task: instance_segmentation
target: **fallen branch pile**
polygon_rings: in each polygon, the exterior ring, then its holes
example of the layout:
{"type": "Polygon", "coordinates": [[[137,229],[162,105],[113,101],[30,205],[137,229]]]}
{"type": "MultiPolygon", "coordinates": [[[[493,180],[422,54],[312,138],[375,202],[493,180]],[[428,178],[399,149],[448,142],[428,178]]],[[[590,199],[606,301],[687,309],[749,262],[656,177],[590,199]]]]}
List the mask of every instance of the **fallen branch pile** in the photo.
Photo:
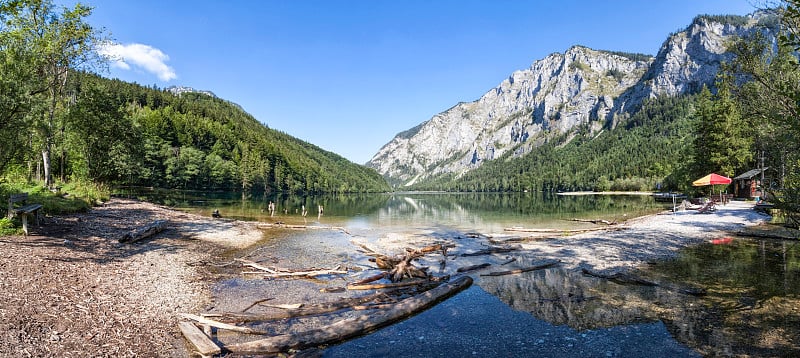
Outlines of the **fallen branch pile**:
{"type": "Polygon", "coordinates": [[[472,284],[472,279],[467,276],[462,276],[450,282],[439,286],[416,296],[405,299],[383,310],[372,315],[364,315],[356,318],[346,319],[324,327],[303,332],[279,335],[245,343],[234,344],[224,347],[228,351],[239,354],[260,354],[285,352],[291,349],[302,349],[341,342],[348,339],[366,334],[380,328],[414,315],[467,288],[472,284]]]}
{"type": "MultiPolygon", "coordinates": [[[[279,335],[248,342],[228,345],[220,347],[205,333],[192,323],[182,321],[179,326],[184,336],[203,355],[218,354],[223,351],[241,354],[261,354],[285,352],[291,349],[302,349],[341,342],[351,338],[363,335],[414,315],[467,288],[473,283],[469,276],[462,276],[450,282],[442,283],[419,294],[397,301],[385,293],[380,293],[359,298],[346,299],[336,303],[312,305],[306,308],[290,309],[272,315],[239,313],[210,314],[224,319],[241,323],[272,320],[330,313],[349,308],[355,310],[377,310],[375,312],[344,320],[312,330],[279,335]]],[[[181,314],[185,318],[203,326],[209,326],[247,334],[259,334],[263,335],[267,333],[246,327],[238,326],[204,317],[188,314],[181,314]]]]}

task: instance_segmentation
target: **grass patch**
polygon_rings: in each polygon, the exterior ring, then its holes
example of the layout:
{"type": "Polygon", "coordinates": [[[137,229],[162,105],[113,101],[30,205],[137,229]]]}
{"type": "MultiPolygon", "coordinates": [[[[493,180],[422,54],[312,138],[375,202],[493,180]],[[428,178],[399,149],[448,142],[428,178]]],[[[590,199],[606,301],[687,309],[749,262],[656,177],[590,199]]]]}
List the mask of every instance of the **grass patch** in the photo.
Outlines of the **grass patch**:
{"type": "Polygon", "coordinates": [[[56,193],[46,189],[43,185],[34,183],[18,183],[17,182],[0,184],[0,198],[4,206],[7,205],[9,196],[16,193],[28,193],[28,203],[39,203],[43,205],[42,213],[50,215],[60,215],[88,211],[92,206],[108,200],[110,196],[110,189],[105,186],[91,183],[77,182],[64,183],[56,193]]]}
{"type": "Polygon", "coordinates": [[[22,235],[23,231],[22,230],[13,219],[9,219],[6,217],[2,217],[4,218],[0,218],[0,236],[22,235]]]}

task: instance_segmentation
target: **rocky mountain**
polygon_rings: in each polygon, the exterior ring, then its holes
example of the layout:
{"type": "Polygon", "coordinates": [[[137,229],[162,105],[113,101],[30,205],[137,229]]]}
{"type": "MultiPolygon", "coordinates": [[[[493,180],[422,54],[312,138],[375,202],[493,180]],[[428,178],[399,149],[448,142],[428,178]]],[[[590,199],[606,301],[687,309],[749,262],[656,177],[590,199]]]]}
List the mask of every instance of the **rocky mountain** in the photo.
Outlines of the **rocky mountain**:
{"type": "Polygon", "coordinates": [[[179,96],[184,93],[201,93],[210,96],[214,98],[218,98],[213,92],[206,90],[198,90],[191,87],[185,86],[171,86],[166,88],[166,92],[167,91],[177,96],[179,96]]]}
{"type": "Polygon", "coordinates": [[[748,16],[699,16],[684,30],[670,35],[655,56],[595,50],[577,45],[563,53],[555,53],[533,63],[528,69],[517,71],[475,101],[458,104],[415,127],[399,134],[387,144],[367,163],[394,184],[410,185],[419,180],[446,173],[463,173],[509,152],[514,156],[522,156],[552,136],[584,131],[597,132],[615,126],[617,122],[637,109],[644,99],[664,95],[672,96],[699,90],[704,85],[712,85],[722,63],[732,58],[725,48],[729,40],[737,36],[745,36],[755,31],[769,31],[767,14],[756,14],[748,16]]]}

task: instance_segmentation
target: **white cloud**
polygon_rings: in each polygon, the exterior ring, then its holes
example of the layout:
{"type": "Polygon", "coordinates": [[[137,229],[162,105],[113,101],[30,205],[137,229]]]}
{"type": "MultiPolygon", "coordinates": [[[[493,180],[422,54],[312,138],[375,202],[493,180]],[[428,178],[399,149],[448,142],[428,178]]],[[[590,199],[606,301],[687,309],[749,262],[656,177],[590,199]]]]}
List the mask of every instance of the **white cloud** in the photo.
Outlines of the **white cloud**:
{"type": "Polygon", "coordinates": [[[100,55],[104,56],[110,59],[113,66],[126,70],[130,70],[132,66],[139,68],[156,75],[161,81],[169,81],[178,77],[173,69],[165,63],[170,58],[160,50],[148,45],[134,43],[125,45],[108,42],[100,46],[98,51],[100,55]]]}

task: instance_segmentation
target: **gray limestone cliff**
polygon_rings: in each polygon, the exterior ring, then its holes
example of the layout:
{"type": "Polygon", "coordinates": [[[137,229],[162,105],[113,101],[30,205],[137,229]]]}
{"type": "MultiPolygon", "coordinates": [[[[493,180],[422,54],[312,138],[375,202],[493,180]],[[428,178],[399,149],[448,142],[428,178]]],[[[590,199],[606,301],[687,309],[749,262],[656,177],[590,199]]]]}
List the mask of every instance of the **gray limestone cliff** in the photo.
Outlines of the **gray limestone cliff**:
{"type": "Polygon", "coordinates": [[[576,129],[597,132],[606,128],[613,128],[619,119],[638,107],[644,99],[662,95],[672,96],[696,91],[704,85],[712,85],[722,62],[731,60],[731,55],[725,51],[729,39],[756,31],[764,31],[758,15],[746,17],[715,17],[699,16],[687,29],[669,36],[655,57],[597,50],[575,45],[564,53],[555,53],[533,63],[528,69],[517,71],[475,101],[458,104],[410,130],[401,133],[381,148],[367,164],[392,182],[410,185],[418,180],[446,173],[460,174],[507,153],[520,157],[552,135],[573,133],[576,129]]]}

